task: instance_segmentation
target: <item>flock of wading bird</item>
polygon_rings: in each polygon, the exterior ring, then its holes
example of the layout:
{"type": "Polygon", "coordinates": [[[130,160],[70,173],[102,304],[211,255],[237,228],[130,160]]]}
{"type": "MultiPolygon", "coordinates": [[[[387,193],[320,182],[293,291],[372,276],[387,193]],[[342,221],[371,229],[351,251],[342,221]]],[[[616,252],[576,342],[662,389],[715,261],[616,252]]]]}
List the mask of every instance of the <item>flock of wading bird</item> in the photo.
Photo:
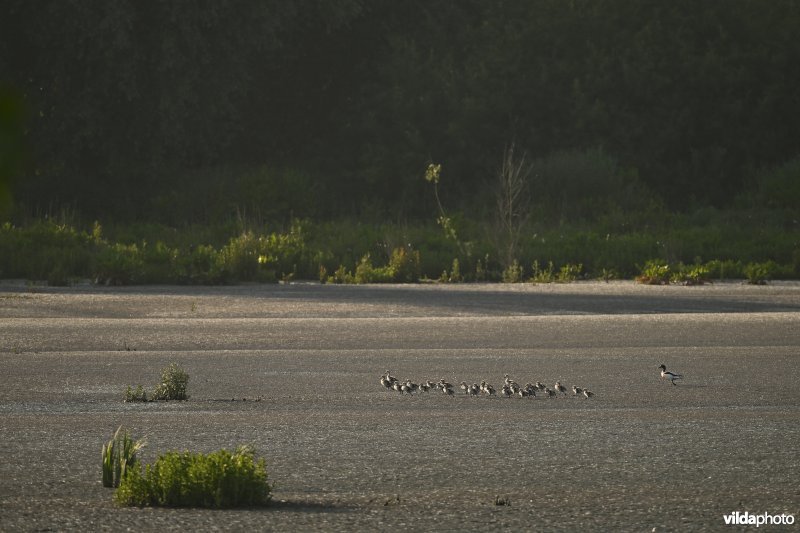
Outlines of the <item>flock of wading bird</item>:
{"type": "MultiPolygon", "coordinates": [[[[485,380],[480,383],[469,384],[465,381],[461,382],[459,386],[464,395],[476,397],[482,395],[489,397],[499,396],[509,398],[516,396],[523,398],[534,398],[539,394],[547,398],[555,398],[560,394],[567,397],[568,390],[566,386],[559,381],[555,382],[553,388],[549,388],[541,382],[529,383],[521,386],[506,373],[499,391],[485,380]]],[[[385,389],[403,394],[438,392],[447,396],[453,396],[455,392],[454,386],[443,378],[436,382],[428,380],[420,383],[415,383],[408,379],[400,381],[387,370],[385,374],[381,376],[380,383],[385,389]]],[[[572,386],[571,390],[574,397],[583,397],[590,400],[595,394],[584,387],[572,386]]]]}
{"type": "MultiPolygon", "coordinates": [[[[380,383],[385,389],[403,394],[425,393],[438,391],[447,396],[453,396],[455,392],[453,384],[448,382],[443,378],[436,382],[428,380],[420,383],[415,383],[408,379],[400,381],[387,370],[380,378],[380,383]]],[[[539,394],[548,398],[555,398],[560,394],[567,397],[568,390],[566,386],[559,381],[555,382],[553,388],[549,388],[539,381],[535,383],[528,382],[522,387],[506,373],[499,395],[506,398],[517,396],[524,398],[534,398],[539,394]]],[[[498,396],[498,391],[484,380],[479,383],[469,384],[465,381],[461,381],[459,386],[463,394],[476,397],[482,395],[489,397],[498,396]]],[[[666,370],[666,366],[663,364],[659,366],[661,380],[676,385],[676,381],[682,380],[684,375],[666,370]]],[[[571,389],[573,398],[582,396],[589,400],[595,394],[586,388],[573,385],[571,389]]]]}

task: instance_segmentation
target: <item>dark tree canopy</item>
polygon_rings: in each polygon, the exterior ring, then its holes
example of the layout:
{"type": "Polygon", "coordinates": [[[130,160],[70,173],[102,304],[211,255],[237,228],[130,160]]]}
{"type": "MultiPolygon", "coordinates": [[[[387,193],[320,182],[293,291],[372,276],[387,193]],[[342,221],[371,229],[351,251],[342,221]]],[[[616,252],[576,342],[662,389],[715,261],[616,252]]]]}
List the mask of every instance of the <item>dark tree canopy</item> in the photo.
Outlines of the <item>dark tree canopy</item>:
{"type": "Polygon", "coordinates": [[[190,200],[211,217],[213,210],[257,202],[269,216],[343,216],[369,211],[395,217],[429,216],[432,207],[422,173],[430,161],[443,163],[446,194],[462,206],[477,206],[500,162],[504,147],[513,143],[544,164],[560,154],[602,152],[669,205],[728,205],[760,168],[779,165],[800,156],[800,39],[800,3],[792,0],[757,0],[644,2],[637,0],[426,1],[354,0],[249,1],[177,0],[6,0],[0,7],[0,82],[23,99],[26,164],[11,187],[16,203],[28,207],[69,204],[90,216],[169,217],[170,207],[190,200]]]}

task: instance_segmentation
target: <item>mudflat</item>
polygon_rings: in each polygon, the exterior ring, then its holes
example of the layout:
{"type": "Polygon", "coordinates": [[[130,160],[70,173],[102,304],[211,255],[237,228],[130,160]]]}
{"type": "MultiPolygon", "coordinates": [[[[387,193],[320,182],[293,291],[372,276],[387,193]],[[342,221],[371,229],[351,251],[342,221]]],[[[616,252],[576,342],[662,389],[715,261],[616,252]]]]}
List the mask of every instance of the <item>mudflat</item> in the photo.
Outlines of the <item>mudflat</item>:
{"type": "Polygon", "coordinates": [[[649,287],[626,282],[549,285],[468,285],[337,286],[302,284],[214,287],[44,288],[4,282],[0,294],[0,531],[189,530],[550,530],[655,531],[728,530],[723,516],[737,513],[800,516],[800,284],[787,282],[758,287],[729,282],[697,287],[649,287]],[[268,462],[274,504],[260,509],[224,510],[117,507],[101,482],[100,449],[120,424],[148,443],[141,457],[146,464],[168,450],[212,451],[248,443],[268,462]],[[458,383],[487,381],[499,389],[506,374],[518,382],[576,385],[595,392],[590,400],[567,393],[556,398],[470,397],[458,390],[458,383]],[[170,362],[178,362],[190,376],[187,402],[123,403],[127,385],[152,388],[170,362]],[[378,380],[388,370],[399,379],[448,381],[457,385],[454,397],[435,392],[402,395],[385,389],[378,380]],[[676,387],[659,379],[659,364],[685,375],[676,387]]]}

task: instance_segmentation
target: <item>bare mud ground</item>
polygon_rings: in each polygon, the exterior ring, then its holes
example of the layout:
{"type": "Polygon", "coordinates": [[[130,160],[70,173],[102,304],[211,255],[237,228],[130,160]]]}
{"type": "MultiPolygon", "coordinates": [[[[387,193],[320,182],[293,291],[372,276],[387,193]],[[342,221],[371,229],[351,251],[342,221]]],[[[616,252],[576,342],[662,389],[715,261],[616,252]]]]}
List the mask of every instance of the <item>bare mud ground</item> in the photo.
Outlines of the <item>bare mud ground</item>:
{"type": "MultiPolygon", "coordinates": [[[[31,288],[7,282],[0,286],[0,531],[195,530],[358,531],[439,530],[560,530],[645,531],[730,530],[722,516],[734,512],[800,515],[800,283],[777,283],[762,288],[729,283],[698,287],[647,287],[625,282],[558,285],[358,286],[283,285],[212,288],[31,288]],[[100,449],[120,424],[147,441],[144,463],[169,450],[212,451],[249,442],[268,462],[275,503],[267,508],[224,511],[117,507],[101,484],[100,449]],[[383,390],[378,379],[387,368],[399,378],[501,383],[506,372],[518,381],[563,382],[591,388],[595,398],[519,399],[449,397],[436,393],[403,396],[383,390]],[[190,374],[188,402],[128,404],[121,401],[127,385],[155,386],[162,368],[174,360],[190,374]],[[687,376],[678,387],[660,381],[657,368],[662,362],[687,376]],[[498,496],[511,505],[495,505],[498,496]]],[[[799,530],[794,526],[762,526],[761,530],[799,530]]]]}

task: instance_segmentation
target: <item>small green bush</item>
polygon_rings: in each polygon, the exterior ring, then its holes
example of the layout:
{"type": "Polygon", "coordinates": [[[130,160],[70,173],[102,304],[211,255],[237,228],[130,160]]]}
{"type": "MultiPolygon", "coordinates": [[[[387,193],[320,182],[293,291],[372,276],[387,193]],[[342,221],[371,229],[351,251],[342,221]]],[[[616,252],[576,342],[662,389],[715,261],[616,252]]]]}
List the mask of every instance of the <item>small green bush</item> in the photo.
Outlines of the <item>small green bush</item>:
{"type": "Polygon", "coordinates": [[[464,281],[463,277],[460,271],[460,266],[458,258],[454,258],[452,263],[450,272],[444,270],[441,275],[439,281],[446,283],[458,283],[464,281]]]}
{"type": "Polygon", "coordinates": [[[186,391],[189,378],[188,374],[176,363],[172,363],[167,367],[162,370],[161,382],[154,390],[152,396],[153,400],[187,400],[188,398],[186,391]]]}
{"type": "Polygon", "coordinates": [[[127,432],[121,433],[122,427],[121,425],[109,442],[102,447],[102,478],[103,486],[108,487],[118,487],[124,478],[131,472],[138,470],[139,464],[137,454],[145,445],[144,441],[134,441],[127,432]]]}
{"type": "Polygon", "coordinates": [[[669,284],[670,280],[670,267],[667,263],[656,260],[649,260],[642,269],[640,275],[636,277],[636,281],[640,283],[652,285],[662,285],[669,284]]]}
{"type": "Polygon", "coordinates": [[[388,283],[393,281],[393,274],[390,267],[375,268],[372,264],[370,254],[366,254],[362,258],[357,267],[352,281],[357,284],[378,283],[388,283]]]}
{"type": "Polygon", "coordinates": [[[538,283],[551,283],[555,282],[557,278],[554,272],[554,266],[552,261],[548,261],[548,266],[545,268],[540,267],[538,260],[535,260],[532,265],[532,271],[531,282],[538,283]]]}
{"type": "Polygon", "coordinates": [[[777,265],[772,261],[769,261],[761,263],[749,263],[744,268],[744,272],[748,283],[756,285],[764,285],[770,280],[773,274],[777,269],[777,265]]]}
{"type": "Polygon", "coordinates": [[[502,281],[505,283],[518,283],[522,282],[523,270],[519,263],[516,259],[502,272],[502,281]]]}
{"type": "Polygon", "coordinates": [[[701,285],[710,282],[710,272],[709,268],[703,265],[684,266],[683,264],[679,264],[675,271],[671,274],[670,281],[673,283],[681,283],[685,285],[701,285]]]}
{"type": "Polygon", "coordinates": [[[233,453],[224,449],[210,454],[169,452],[161,456],[142,473],[141,468],[136,469],[124,477],[115,494],[115,500],[122,505],[225,508],[264,505],[269,502],[271,490],[264,460],[256,460],[250,447],[240,447],[233,453]]]}
{"type": "Polygon", "coordinates": [[[131,386],[128,386],[125,393],[124,402],[148,402],[146,390],[139,384],[134,390],[131,386]]]}
{"type": "Polygon", "coordinates": [[[563,283],[567,283],[575,281],[580,277],[583,269],[583,264],[577,264],[567,263],[561,267],[557,276],[557,281],[563,283]]]}
{"type": "Polygon", "coordinates": [[[408,249],[403,247],[393,249],[388,266],[389,272],[393,282],[412,283],[419,281],[420,277],[420,254],[418,250],[408,249]]]}

